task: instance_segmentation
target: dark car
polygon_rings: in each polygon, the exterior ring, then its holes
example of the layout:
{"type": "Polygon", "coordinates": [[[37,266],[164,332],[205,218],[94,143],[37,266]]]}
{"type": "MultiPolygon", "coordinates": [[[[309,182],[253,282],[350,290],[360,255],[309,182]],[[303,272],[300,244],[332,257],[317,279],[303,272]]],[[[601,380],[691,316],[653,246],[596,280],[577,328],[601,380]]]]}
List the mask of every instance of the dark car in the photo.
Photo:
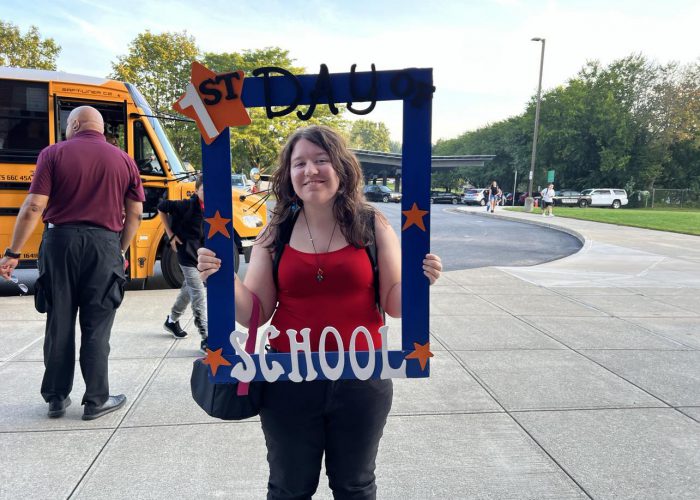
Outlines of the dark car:
{"type": "MultiPolygon", "coordinates": [[[[525,193],[520,193],[517,202],[518,205],[525,205],[525,200],[527,197],[527,192],[523,192],[525,193]]],[[[541,194],[538,192],[533,192],[532,195],[533,199],[537,200],[539,206],[541,199],[541,194]]]]}
{"type": "Polygon", "coordinates": [[[430,199],[431,203],[447,203],[455,205],[461,203],[461,196],[458,194],[448,192],[436,191],[431,191],[430,195],[430,199]]]}
{"type": "Polygon", "coordinates": [[[556,192],[554,199],[555,206],[578,206],[582,208],[585,208],[591,205],[591,196],[582,194],[581,192],[572,190],[562,190],[556,192]]]}
{"type": "Polygon", "coordinates": [[[369,201],[376,201],[387,202],[391,201],[397,203],[401,201],[401,193],[393,191],[386,186],[382,185],[366,185],[363,191],[365,198],[369,201]]]}

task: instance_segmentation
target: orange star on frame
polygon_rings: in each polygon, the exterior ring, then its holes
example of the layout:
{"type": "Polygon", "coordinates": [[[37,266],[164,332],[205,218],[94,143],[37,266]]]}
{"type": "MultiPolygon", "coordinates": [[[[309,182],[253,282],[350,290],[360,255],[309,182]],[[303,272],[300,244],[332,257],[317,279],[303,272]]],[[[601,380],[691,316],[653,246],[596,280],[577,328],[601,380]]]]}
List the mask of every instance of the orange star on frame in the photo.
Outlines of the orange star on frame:
{"type": "Polygon", "coordinates": [[[222,356],[223,348],[213,351],[207,348],[207,354],[206,358],[202,361],[204,364],[209,365],[212,372],[212,375],[216,376],[217,371],[220,366],[231,366],[231,363],[222,356]]]}
{"type": "Polygon", "coordinates": [[[423,221],[423,217],[430,212],[424,210],[420,210],[414,201],[412,208],[406,211],[402,211],[402,214],[407,218],[401,230],[404,231],[411,226],[415,225],[423,231],[427,231],[423,221]]]}
{"type": "Polygon", "coordinates": [[[424,346],[414,342],[414,351],[409,354],[405,356],[405,359],[418,359],[421,367],[421,371],[425,370],[426,365],[429,358],[434,356],[432,352],[430,352],[430,342],[427,342],[424,346]]]}
{"type": "Polygon", "coordinates": [[[215,213],[214,217],[204,219],[210,224],[208,239],[212,239],[210,238],[218,233],[223,234],[226,238],[230,238],[230,235],[226,226],[231,220],[222,217],[217,209],[215,213]]]}

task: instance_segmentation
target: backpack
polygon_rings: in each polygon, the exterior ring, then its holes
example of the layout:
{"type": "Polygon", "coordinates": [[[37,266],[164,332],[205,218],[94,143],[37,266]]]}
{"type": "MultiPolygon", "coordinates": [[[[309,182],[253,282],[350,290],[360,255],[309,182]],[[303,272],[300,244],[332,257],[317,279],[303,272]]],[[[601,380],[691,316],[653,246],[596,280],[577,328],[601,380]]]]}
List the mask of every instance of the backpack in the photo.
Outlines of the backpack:
{"type": "MultiPolygon", "coordinates": [[[[278,274],[279,264],[286,245],[289,243],[294,225],[299,216],[300,210],[297,210],[293,215],[285,220],[277,227],[280,237],[276,239],[274,248],[273,267],[273,278],[276,289],[279,285],[278,280],[278,274]]],[[[385,321],[385,314],[380,305],[379,286],[379,271],[378,266],[376,238],[373,238],[373,243],[365,248],[367,254],[373,271],[373,283],[375,294],[375,303],[385,321]]],[[[373,235],[375,234],[374,215],[370,219],[370,224],[373,235]]]]}

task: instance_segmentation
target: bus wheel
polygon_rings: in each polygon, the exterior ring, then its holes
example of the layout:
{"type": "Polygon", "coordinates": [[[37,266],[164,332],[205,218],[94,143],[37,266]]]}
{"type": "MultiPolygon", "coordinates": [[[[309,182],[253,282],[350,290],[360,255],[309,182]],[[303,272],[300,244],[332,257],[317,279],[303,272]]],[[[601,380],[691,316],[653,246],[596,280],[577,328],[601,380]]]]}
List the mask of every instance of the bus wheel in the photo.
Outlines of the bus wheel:
{"type": "Polygon", "coordinates": [[[161,257],[161,269],[165,280],[171,288],[179,288],[182,286],[184,279],[182,272],[178,263],[177,255],[167,243],[163,247],[161,257]]]}

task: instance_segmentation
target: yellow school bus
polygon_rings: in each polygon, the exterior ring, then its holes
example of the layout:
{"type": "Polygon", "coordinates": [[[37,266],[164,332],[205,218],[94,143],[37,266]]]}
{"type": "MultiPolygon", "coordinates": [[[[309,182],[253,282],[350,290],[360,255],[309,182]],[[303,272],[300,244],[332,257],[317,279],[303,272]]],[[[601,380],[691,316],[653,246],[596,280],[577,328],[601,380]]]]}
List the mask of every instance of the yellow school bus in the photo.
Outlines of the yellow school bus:
{"type": "MultiPolygon", "coordinates": [[[[157,213],[157,205],[162,199],[177,200],[188,198],[194,192],[193,169],[183,164],[167,137],[159,121],[139,91],[131,84],[112,80],[50,71],[0,67],[0,248],[8,248],[17,215],[30,186],[39,152],[46,146],[64,140],[68,114],[75,108],[82,105],[94,106],[102,115],[105,123],[105,134],[116,139],[117,145],[134,159],[139,169],[146,196],[143,220],[128,250],[129,274],[131,279],[146,279],[154,274],[155,261],[160,259],[164,277],[170,286],[179,287],[182,282],[182,274],[175,255],[165,240],[164,228],[157,213]]],[[[239,252],[234,252],[236,269],[242,252],[247,258],[253,240],[258,236],[267,219],[265,203],[257,196],[233,187],[234,240],[239,252]]],[[[39,226],[23,249],[20,268],[35,268],[43,226],[39,226]]]]}

